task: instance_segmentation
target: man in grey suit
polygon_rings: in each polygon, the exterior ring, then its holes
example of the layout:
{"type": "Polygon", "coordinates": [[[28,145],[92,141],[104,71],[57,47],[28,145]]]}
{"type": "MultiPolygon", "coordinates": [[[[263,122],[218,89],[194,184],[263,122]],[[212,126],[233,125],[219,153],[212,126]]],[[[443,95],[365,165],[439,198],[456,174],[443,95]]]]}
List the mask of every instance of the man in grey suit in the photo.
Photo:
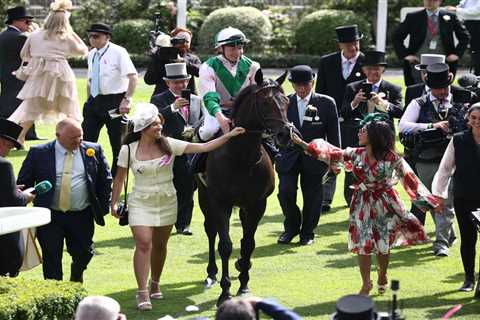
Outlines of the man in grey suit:
{"type": "MultiPolygon", "coordinates": [[[[165,123],[163,129],[164,134],[173,138],[183,140],[191,140],[193,133],[193,128],[199,126],[203,117],[207,112],[203,105],[202,99],[194,94],[190,94],[186,91],[191,76],[187,72],[187,68],[185,63],[173,63],[165,65],[166,75],[164,79],[168,89],[163,92],[152,97],[151,102],[158,107],[159,111],[165,119],[165,123]]],[[[174,177],[173,181],[177,192],[178,213],[176,225],[177,233],[185,235],[191,235],[192,233],[189,227],[192,219],[193,203],[193,195],[196,187],[193,176],[189,169],[187,155],[175,157],[173,169],[174,177]]]]}
{"type": "MultiPolygon", "coordinates": [[[[17,79],[12,73],[19,68],[22,62],[20,56],[20,52],[27,38],[24,32],[28,31],[32,21],[33,17],[28,15],[25,8],[21,6],[18,6],[7,10],[7,19],[5,23],[7,26],[6,30],[0,33],[0,83],[1,87],[0,94],[0,117],[7,118],[13,113],[20,104],[22,100],[16,99],[17,95],[23,86],[24,82],[17,79]]],[[[34,127],[27,135],[27,139],[32,140],[37,139],[34,127]]]]}

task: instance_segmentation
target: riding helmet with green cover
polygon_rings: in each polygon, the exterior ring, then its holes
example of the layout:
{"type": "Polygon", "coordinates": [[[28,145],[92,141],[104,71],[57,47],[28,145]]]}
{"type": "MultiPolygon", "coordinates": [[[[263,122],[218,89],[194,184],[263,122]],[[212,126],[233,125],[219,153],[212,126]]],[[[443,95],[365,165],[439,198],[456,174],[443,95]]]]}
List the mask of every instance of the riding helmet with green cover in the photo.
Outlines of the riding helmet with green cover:
{"type": "Polygon", "coordinates": [[[231,44],[239,45],[242,44],[246,44],[250,42],[250,40],[246,38],[245,34],[240,30],[229,26],[229,27],[223,29],[215,35],[215,49],[216,49],[224,45],[231,44]]]}

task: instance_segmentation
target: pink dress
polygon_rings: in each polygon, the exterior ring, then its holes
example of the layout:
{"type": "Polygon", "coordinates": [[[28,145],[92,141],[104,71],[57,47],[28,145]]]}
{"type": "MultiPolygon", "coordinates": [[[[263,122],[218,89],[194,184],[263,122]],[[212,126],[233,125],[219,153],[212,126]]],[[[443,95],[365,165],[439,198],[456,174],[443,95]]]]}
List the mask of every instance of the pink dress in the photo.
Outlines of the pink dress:
{"type": "Polygon", "coordinates": [[[80,121],[81,119],[80,107],[75,76],[67,61],[67,57],[87,55],[88,49],[84,43],[79,44],[70,36],[63,40],[58,38],[46,39],[46,31],[41,29],[32,33],[28,38],[21,51],[22,61],[28,61],[28,65],[17,71],[17,78],[26,81],[17,98],[23,101],[9,119],[18,123],[26,121],[48,120],[55,121],[70,117],[80,121]]]}
{"type": "Polygon", "coordinates": [[[365,255],[376,254],[388,254],[392,247],[405,245],[420,244],[428,242],[428,238],[423,227],[415,216],[406,210],[394,185],[400,180],[410,199],[421,208],[431,208],[437,206],[438,202],[418,179],[403,158],[392,152],[387,155],[385,160],[377,161],[370,163],[366,148],[348,148],[343,150],[332,145],[321,139],[316,139],[309,144],[308,152],[317,158],[330,164],[334,171],[338,171],[339,167],[344,167],[346,171],[351,171],[356,179],[355,183],[350,187],[354,189],[350,208],[348,248],[354,253],[365,255]]]}

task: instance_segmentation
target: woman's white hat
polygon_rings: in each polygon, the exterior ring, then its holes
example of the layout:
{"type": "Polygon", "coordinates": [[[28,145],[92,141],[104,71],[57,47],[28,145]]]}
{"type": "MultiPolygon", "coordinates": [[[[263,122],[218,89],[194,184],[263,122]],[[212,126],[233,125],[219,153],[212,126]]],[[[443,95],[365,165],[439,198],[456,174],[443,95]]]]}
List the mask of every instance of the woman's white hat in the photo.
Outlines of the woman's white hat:
{"type": "Polygon", "coordinates": [[[139,132],[146,128],[158,119],[159,113],[158,108],[154,105],[150,103],[138,103],[136,106],[135,112],[130,120],[133,122],[134,127],[132,132],[139,132]]]}

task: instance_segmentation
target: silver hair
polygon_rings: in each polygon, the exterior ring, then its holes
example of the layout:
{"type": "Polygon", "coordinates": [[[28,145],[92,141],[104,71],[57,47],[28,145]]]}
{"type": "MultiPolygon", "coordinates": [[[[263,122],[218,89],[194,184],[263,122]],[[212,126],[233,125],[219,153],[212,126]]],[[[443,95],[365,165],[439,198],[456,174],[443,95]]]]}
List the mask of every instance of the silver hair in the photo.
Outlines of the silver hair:
{"type": "Polygon", "coordinates": [[[116,320],[120,311],[120,307],[119,303],[115,300],[109,297],[103,296],[88,296],[81,301],[78,306],[76,312],[75,316],[75,320],[116,320]]]}

